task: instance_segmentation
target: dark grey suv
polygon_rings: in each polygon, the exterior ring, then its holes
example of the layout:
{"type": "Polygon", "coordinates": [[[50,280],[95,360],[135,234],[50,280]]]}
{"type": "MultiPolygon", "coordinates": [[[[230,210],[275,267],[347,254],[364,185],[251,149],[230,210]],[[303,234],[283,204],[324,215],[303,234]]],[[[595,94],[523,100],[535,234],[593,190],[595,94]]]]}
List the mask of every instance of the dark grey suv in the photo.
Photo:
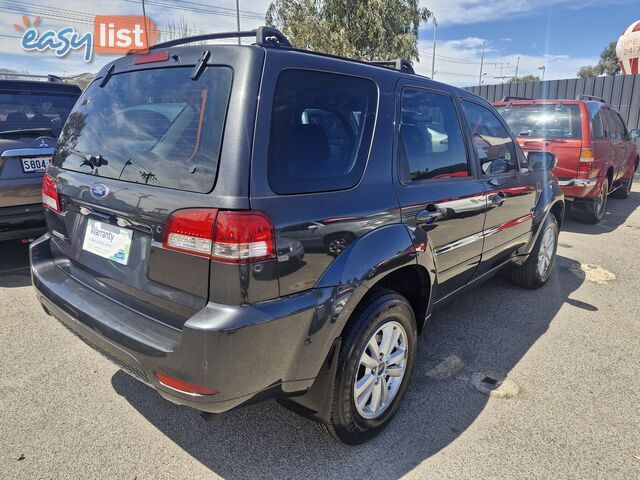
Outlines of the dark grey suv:
{"type": "Polygon", "coordinates": [[[57,77],[49,76],[47,81],[33,81],[9,79],[0,79],[0,241],[33,238],[42,235],[46,230],[41,199],[41,186],[43,175],[51,160],[57,138],[65,121],[81,92],[79,86],[65,84],[57,77]]]}
{"type": "Polygon", "coordinates": [[[149,54],[123,57],[106,66],[83,94],[67,122],[42,188],[49,232],[30,247],[33,281],[43,308],[99,352],[173,402],[214,414],[266,398],[277,398],[282,404],[325,425],[328,431],[346,443],[360,443],[378,433],[395,415],[408,386],[418,338],[436,307],[469,286],[509,267],[516,282],[532,289],[547,282],[553,263],[565,202],[556,180],[548,171],[555,159],[541,151],[527,159],[491,104],[469,93],[414,74],[408,62],[366,63],[293,49],[279,31],[263,28],[240,35],[257,37],[254,46],[178,46],[194,38],[156,46],[149,54]]]}

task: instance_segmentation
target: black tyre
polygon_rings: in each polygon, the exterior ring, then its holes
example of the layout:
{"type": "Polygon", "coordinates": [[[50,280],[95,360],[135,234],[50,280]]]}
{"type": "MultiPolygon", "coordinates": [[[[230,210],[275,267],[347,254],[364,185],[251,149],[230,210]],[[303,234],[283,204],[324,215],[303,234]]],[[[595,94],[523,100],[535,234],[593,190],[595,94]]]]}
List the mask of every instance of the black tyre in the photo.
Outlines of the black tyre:
{"type": "Polygon", "coordinates": [[[547,282],[554,264],[557,248],[559,229],[556,217],[552,214],[549,214],[542,228],[533,250],[527,260],[523,265],[512,268],[511,277],[513,283],[521,287],[533,289],[539,288],[547,282]]]}
{"type": "Polygon", "coordinates": [[[574,218],[581,223],[590,224],[596,224],[600,222],[605,215],[608,197],[609,183],[607,177],[603,182],[599,196],[597,200],[585,210],[583,209],[574,207],[571,211],[574,218]]]}
{"type": "Polygon", "coordinates": [[[319,424],[320,428],[344,443],[353,445],[363,443],[378,434],[391,420],[399,408],[407,389],[416,351],[417,332],[415,319],[411,306],[404,297],[392,291],[381,289],[372,293],[354,312],[343,333],[336,374],[330,424],[319,424]]]}
{"type": "Polygon", "coordinates": [[[612,198],[619,199],[624,199],[628,198],[631,192],[633,183],[634,176],[634,172],[631,172],[630,178],[623,180],[623,184],[616,190],[611,194],[612,198]]]}

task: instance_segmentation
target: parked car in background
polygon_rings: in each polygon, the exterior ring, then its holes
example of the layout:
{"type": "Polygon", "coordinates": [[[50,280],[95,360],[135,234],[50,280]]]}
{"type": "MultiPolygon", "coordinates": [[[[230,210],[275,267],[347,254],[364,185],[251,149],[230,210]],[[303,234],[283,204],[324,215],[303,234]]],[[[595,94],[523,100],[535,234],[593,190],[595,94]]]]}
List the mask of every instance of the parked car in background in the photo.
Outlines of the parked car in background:
{"type": "Polygon", "coordinates": [[[43,234],[46,230],[41,195],[41,184],[44,173],[51,161],[52,154],[63,125],[81,92],[78,86],[65,84],[56,77],[49,76],[47,81],[32,81],[0,79],[0,241],[7,240],[34,238],[43,234]]]}
{"type": "Polygon", "coordinates": [[[416,356],[417,338],[437,306],[506,267],[515,283],[531,289],[545,285],[552,270],[565,206],[556,178],[547,171],[556,162],[552,153],[534,152],[528,160],[492,105],[474,94],[416,75],[408,61],[367,63],[294,49],[280,31],[261,26],[257,31],[211,35],[206,38],[256,36],[255,45],[183,45],[200,39],[182,39],[154,46],[149,54],[125,56],[105,66],[83,94],[68,119],[43,184],[48,232],[30,246],[32,278],[42,307],[99,352],[173,402],[214,414],[266,398],[276,398],[284,405],[319,422],[330,434],[351,445],[371,438],[389,423],[403,400],[416,356]]]}
{"type": "Polygon", "coordinates": [[[640,130],[628,131],[624,121],[617,110],[596,97],[582,95],[576,100],[537,100],[509,97],[494,105],[509,125],[524,151],[547,151],[556,154],[558,163],[554,171],[571,206],[571,211],[578,221],[593,224],[598,223],[604,216],[609,194],[614,198],[625,199],[630,195],[633,180],[640,158],[634,140],[640,136],[640,130]]]}

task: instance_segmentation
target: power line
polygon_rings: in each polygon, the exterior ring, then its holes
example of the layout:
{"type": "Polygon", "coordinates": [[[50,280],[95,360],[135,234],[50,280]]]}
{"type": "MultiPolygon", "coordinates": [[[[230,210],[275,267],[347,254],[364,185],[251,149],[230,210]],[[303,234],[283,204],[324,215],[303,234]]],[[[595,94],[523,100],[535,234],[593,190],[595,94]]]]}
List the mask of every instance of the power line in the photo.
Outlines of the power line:
{"type": "MultiPolygon", "coordinates": [[[[89,25],[93,25],[94,16],[98,15],[93,12],[79,11],[31,3],[27,4],[20,1],[1,1],[0,5],[5,13],[14,13],[32,15],[54,20],[59,21],[71,21],[89,25]]],[[[146,0],[146,4],[166,8],[206,14],[215,16],[236,17],[235,10],[222,7],[194,8],[181,5],[172,4],[157,0],[146,0]]],[[[256,12],[241,10],[240,16],[247,19],[264,20],[264,16],[256,12]]],[[[166,27],[157,27],[160,32],[166,34],[171,33],[170,29],[166,27]]],[[[182,1],[181,4],[189,3],[195,6],[204,6],[204,4],[193,2],[182,1]]],[[[198,33],[198,30],[186,28],[184,33],[198,33]]],[[[140,5],[140,0],[124,0],[124,1],[140,5]]]]}
{"type": "MultiPolygon", "coordinates": [[[[150,6],[156,6],[176,10],[186,11],[192,13],[201,13],[210,15],[230,17],[236,18],[236,13],[235,9],[229,9],[222,7],[217,7],[207,6],[203,4],[198,4],[194,2],[188,2],[181,1],[180,4],[174,4],[159,0],[146,0],[146,4],[150,6]],[[191,3],[193,6],[183,5],[187,3],[191,3]]],[[[257,12],[241,11],[240,16],[244,18],[259,20],[264,20],[265,16],[257,12]]],[[[140,4],[139,0],[122,0],[128,3],[140,4]]]]}

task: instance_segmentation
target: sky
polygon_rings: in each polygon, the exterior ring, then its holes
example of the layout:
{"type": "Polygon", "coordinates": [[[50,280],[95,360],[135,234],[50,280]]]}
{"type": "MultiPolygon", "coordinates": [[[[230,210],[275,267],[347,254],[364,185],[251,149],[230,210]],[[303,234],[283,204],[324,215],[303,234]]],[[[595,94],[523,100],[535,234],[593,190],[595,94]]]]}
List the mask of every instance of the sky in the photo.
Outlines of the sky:
{"type": "MultiPolygon", "coordinates": [[[[536,0],[427,0],[419,3],[433,12],[438,24],[436,48],[435,79],[459,86],[502,83],[504,77],[513,77],[519,59],[519,76],[528,74],[543,75],[540,67],[544,65],[545,79],[574,78],[580,66],[596,64],[601,51],[612,41],[616,41],[625,28],[640,18],[639,0],[536,0]],[[480,77],[480,62],[484,45],[484,76],[480,77]]],[[[21,34],[13,25],[22,23],[21,16],[25,13],[31,20],[41,15],[40,30],[73,27],[80,33],[91,31],[93,15],[141,15],[140,0],[60,0],[54,4],[43,0],[0,0],[0,68],[10,68],[37,74],[69,75],[96,71],[113,57],[95,54],[92,63],[85,63],[80,51],[70,52],[65,58],[57,58],[50,52],[29,52],[22,50],[20,43],[21,34]]],[[[172,23],[185,23],[193,33],[227,31],[236,29],[235,0],[146,0],[146,14],[163,29],[172,23]]],[[[419,36],[420,61],[414,66],[418,73],[431,76],[434,25],[430,22],[421,26],[419,36]]],[[[242,29],[252,29],[262,24],[269,0],[240,0],[242,29]]]]}

